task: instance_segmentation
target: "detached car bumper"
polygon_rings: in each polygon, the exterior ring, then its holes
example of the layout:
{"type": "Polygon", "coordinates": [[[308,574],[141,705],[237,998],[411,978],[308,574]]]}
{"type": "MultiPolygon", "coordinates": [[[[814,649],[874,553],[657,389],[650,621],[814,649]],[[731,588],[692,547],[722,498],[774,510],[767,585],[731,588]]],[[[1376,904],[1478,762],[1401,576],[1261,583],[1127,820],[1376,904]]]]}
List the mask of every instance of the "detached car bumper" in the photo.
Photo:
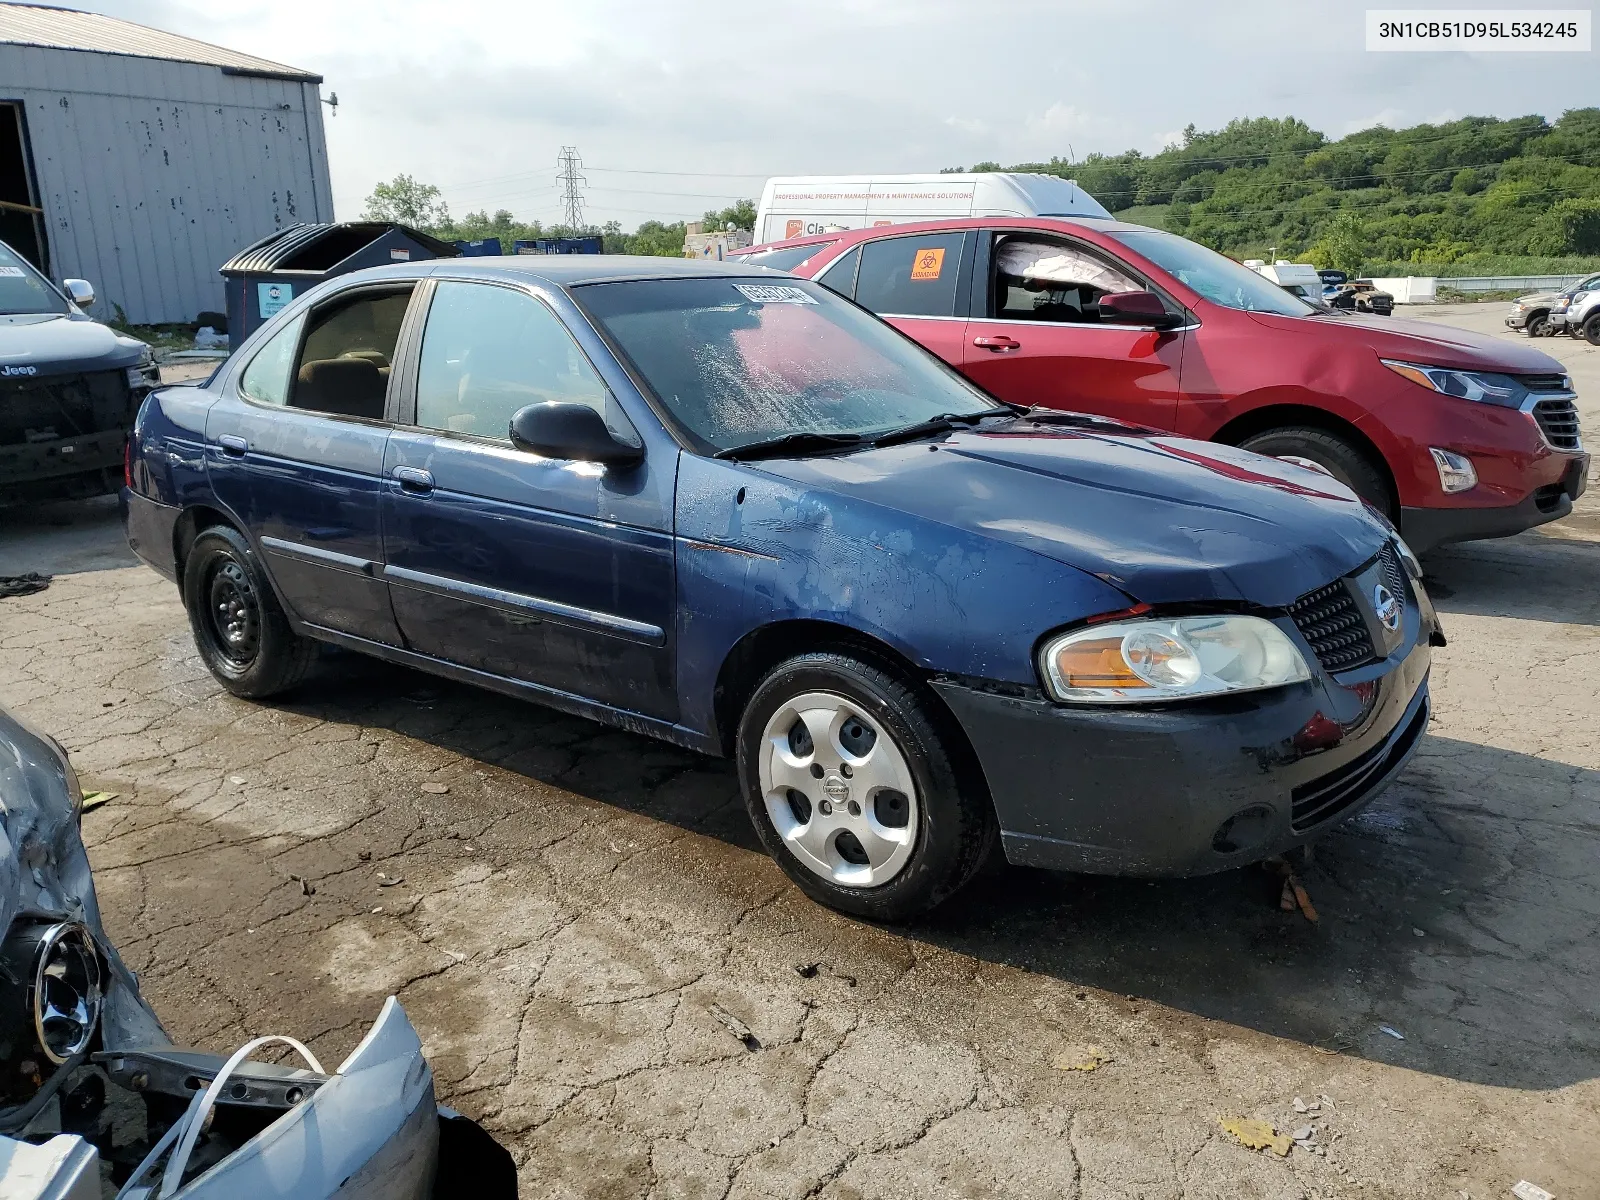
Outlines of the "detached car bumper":
{"type": "Polygon", "coordinates": [[[967,732],[980,760],[997,810],[1005,853],[1012,863],[1091,873],[1145,876],[1189,876],[1211,873],[1254,862],[1309,840],[1359,811],[1399,773],[1416,749],[1429,719],[1429,649],[1424,631],[1398,661],[1386,660],[1381,674],[1352,671],[1346,685],[1320,673],[1308,684],[1160,709],[1093,709],[996,694],[944,680],[935,685],[967,732]]]}

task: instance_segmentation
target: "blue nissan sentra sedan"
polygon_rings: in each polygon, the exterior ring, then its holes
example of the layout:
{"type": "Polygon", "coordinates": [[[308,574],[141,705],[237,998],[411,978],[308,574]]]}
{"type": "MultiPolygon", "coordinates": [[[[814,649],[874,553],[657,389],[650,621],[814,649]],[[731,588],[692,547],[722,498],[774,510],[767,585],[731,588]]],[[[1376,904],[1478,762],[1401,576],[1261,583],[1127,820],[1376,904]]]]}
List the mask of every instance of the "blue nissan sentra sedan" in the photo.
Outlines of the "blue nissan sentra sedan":
{"type": "Polygon", "coordinates": [[[1358,810],[1402,769],[1427,727],[1430,645],[1443,643],[1414,558],[1388,526],[1336,481],[1303,466],[1090,417],[1000,404],[886,324],[819,285],[746,265],[580,256],[446,261],[356,272],[309,291],[266,323],[206,385],[160,389],[144,404],[130,448],[125,503],[130,542],[143,559],[180,585],[200,655],[234,695],[263,698],[295,686],[324,642],[511,694],[735,760],[751,817],[770,853],[800,887],[822,903],[875,919],[907,919],[955,893],[999,838],[1011,862],[1090,872],[1185,876],[1240,866],[1310,840],[1358,810]]]}

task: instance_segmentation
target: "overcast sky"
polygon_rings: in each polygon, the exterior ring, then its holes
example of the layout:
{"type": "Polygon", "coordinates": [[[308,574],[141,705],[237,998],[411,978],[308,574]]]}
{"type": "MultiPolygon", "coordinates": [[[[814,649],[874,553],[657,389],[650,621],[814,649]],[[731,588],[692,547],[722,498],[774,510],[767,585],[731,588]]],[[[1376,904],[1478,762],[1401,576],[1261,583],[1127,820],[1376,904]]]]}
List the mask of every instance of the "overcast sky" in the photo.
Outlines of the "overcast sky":
{"type": "Polygon", "coordinates": [[[634,227],[646,218],[687,218],[758,191],[769,174],[911,172],[992,159],[1006,163],[1135,148],[1156,152],[1190,123],[1209,130],[1239,116],[1296,115],[1333,137],[1380,122],[1393,127],[1481,114],[1505,117],[1600,103],[1600,67],[1593,53],[1376,54],[1364,50],[1364,6],[1337,0],[1218,0],[1133,4],[1056,0],[792,0],[782,5],[703,3],[692,0],[451,0],[78,0],[75,4],[322,73],[341,105],[326,123],[337,214],[353,219],[375,182],[403,172],[440,185],[454,213],[505,207],[525,219],[559,219],[554,161],[562,144],[577,145],[586,164],[586,217],[634,227]]]}

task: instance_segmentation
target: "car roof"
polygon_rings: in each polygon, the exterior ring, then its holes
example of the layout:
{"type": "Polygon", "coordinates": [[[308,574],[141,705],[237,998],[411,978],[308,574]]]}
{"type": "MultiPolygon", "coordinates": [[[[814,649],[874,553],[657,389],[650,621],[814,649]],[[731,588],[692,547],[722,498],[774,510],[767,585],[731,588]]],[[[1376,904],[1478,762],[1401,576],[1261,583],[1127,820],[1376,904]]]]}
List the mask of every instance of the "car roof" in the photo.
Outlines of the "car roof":
{"type": "Polygon", "coordinates": [[[1042,231],[1060,231],[1064,227],[1103,232],[1161,231],[1151,227],[1103,218],[1080,216],[990,216],[966,218],[950,218],[841,230],[743,247],[733,253],[739,258],[770,250],[814,244],[826,244],[840,241],[853,242],[888,236],[1003,226],[1013,228],[1036,228],[1042,231]]]}
{"type": "Polygon", "coordinates": [[[708,277],[758,277],[793,278],[787,273],[753,264],[657,256],[577,255],[526,255],[454,257],[377,266],[334,277],[341,285],[369,285],[389,280],[418,280],[433,276],[448,276],[452,278],[536,282],[562,288],[592,283],[708,277]]]}
{"type": "Polygon", "coordinates": [[[756,265],[659,256],[575,255],[523,255],[451,258],[431,262],[429,274],[447,274],[458,277],[511,278],[531,278],[566,287],[592,283],[634,280],[706,277],[742,277],[785,274],[756,265]]]}

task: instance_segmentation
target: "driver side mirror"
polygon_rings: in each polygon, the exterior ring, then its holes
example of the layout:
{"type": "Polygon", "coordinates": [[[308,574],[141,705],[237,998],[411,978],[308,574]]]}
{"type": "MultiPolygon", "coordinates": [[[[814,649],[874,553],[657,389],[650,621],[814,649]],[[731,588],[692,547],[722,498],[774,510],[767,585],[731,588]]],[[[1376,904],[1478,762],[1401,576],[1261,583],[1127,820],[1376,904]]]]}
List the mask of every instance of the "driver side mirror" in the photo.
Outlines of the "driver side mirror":
{"type": "Polygon", "coordinates": [[[1155,329],[1170,329],[1184,322],[1183,316],[1168,311],[1159,296],[1147,290],[1111,293],[1101,296],[1097,305],[1102,322],[1142,325],[1155,329]]]}
{"type": "Polygon", "coordinates": [[[599,463],[608,466],[622,467],[635,465],[645,457],[642,446],[626,445],[613,435],[601,414],[587,404],[564,401],[535,404],[520,408],[511,418],[509,429],[510,440],[517,449],[550,458],[599,463]]]}
{"type": "Polygon", "coordinates": [[[70,300],[81,309],[85,309],[93,305],[95,298],[95,292],[92,284],[82,279],[71,278],[63,280],[63,289],[70,300]]]}

